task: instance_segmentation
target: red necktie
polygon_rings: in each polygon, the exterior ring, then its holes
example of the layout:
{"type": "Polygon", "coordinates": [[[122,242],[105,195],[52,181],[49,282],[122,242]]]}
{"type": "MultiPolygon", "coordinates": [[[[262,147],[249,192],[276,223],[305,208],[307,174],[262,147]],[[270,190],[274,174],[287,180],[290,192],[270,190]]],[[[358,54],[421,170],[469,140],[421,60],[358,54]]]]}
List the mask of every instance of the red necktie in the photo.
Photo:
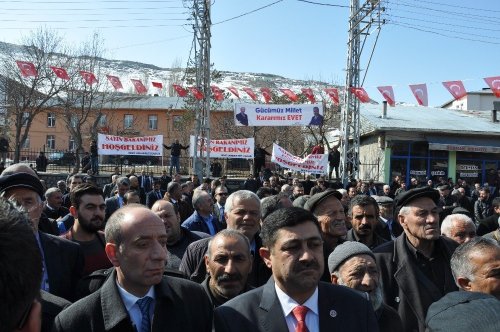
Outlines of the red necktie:
{"type": "Polygon", "coordinates": [[[293,314],[298,323],[296,327],[295,332],[308,332],[308,329],[306,325],[305,320],[307,313],[309,309],[305,306],[297,305],[292,311],[293,314]]]}

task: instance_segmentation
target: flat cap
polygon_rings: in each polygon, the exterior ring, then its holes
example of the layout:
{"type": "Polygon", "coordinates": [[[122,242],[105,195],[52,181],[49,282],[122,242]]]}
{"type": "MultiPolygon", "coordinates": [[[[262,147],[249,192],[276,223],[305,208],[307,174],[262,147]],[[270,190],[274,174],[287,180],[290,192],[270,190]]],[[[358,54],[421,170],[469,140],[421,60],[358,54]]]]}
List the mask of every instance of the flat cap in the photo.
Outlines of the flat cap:
{"type": "Polygon", "coordinates": [[[371,196],[374,198],[378,205],[392,205],[394,202],[395,201],[391,198],[387,196],[371,196]]]}
{"type": "Polygon", "coordinates": [[[310,197],[309,195],[303,195],[294,199],[292,204],[295,208],[296,207],[304,208],[304,206],[307,201],[310,197]]]}
{"type": "Polygon", "coordinates": [[[339,200],[343,199],[342,198],[342,194],[339,192],[335,190],[328,189],[320,193],[318,193],[310,197],[304,205],[304,209],[309,211],[313,213],[316,207],[322,202],[328,198],[332,196],[336,197],[339,200]]]}
{"type": "Polygon", "coordinates": [[[354,256],[361,255],[369,255],[375,259],[373,252],[364,244],[359,242],[353,241],[346,241],[335,248],[333,252],[329,255],[328,260],[328,266],[330,273],[331,273],[338,269],[345,261],[354,256]]]}
{"type": "Polygon", "coordinates": [[[42,184],[39,179],[35,176],[28,173],[22,172],[8,175],[0,176],[0,194],[14,188],[24,188],[29,189],[35,191],[43,200],[44,194],[44,188],[42,184]]]}
{"type": "Polygon", "coordinates": [[[422,187],[420,188],[412,189],[405,192],[401,193],[396,197],[394,201],[395,207],[395,214],[398,214],[400,209],[408,204],[412,201],[419,198],[427,197],[433,200],[437,204],[438,200],[439,202],[440,195],[438,191],[434,189],[427,187],[422,187]]]}

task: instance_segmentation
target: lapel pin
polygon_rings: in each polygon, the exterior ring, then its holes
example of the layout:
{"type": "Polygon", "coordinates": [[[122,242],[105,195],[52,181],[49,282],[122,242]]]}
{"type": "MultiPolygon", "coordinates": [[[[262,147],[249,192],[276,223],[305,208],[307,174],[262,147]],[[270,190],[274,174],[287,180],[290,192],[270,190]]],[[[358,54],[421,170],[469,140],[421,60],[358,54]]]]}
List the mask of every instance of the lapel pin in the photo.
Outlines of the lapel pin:
{"type": "Polygon", "coordinates": [[[330,310],[330,312],[329,313],[332,318],[336,317],[337,316],[337,312],[334,310],[330,310]]]}

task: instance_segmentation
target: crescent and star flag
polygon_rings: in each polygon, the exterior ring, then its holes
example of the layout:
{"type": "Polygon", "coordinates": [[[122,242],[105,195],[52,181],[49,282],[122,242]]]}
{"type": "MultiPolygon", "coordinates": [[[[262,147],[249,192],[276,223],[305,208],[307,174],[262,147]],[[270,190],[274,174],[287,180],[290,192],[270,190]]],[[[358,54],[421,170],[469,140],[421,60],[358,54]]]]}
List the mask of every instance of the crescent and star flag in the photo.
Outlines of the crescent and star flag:
{"type": "Polygon", "coordinates": [[[495,96],[499,98],[500,98],[500,76],[495,76],[497,77],[490,77],[484,78],[485,81],[491,89],[495,96]]]}
{"type": "Polygon", "coordinates": [[[270,89],[265,87],[263,87],[259,90],[262,92],[265,102],[268,103],[270,102],[272,98],[272,94],[270,89]]]}
{"type": "Polygon", "coordinates": [[[181,85],[173,84],[172,86],[177,93],[179,97],[185,97],[187,95],[188,91],[180,86],[181,85]]]}
{"type": "Polygon", "coordinates": [[[91,85],[98,82],[98,81],[93,73],[85,71],[79,71],[79,72],[86,84],[91,85]]]}
{"type": "Polygon", "coordinates": [[[224,99],[223,90],[216,86],[211,86],[211,89],[215,100],[218,101],[222,101],[224,99]]]}
{"type": "Polygon", "coordinates": [[[363,103],[368,103],[370,100],[370,98],[364,89],[365,88],[359,87],[350,87],[349,90],[352,93],[363,103]]]}
{"type": "Polygon", "coordinates": [[[152,86],[156,88],[162,89],[163,88],[163,84],[160,82],[152,82],[152,86]]]}
{"type": "Polygon", "coordinates": [[[393,88],[392,86],[379,86],[381,87],[377,87],[377,88],[380,92],[384,98],[392,108],[393,107],[395,106],[395,98],[393,88]]]}
{"type": "Polygon", "coordinates": [[[202,100],[204,97],[203,93],[197,88],[195,87],[188,87],[189,90],[197,100],[202,100]]]}
{"type": "Polygon", "coordinates": [[[63,68],[51,66],[52,67],[50,67],[57,77],[65,80],[69,80],[70,79],[65,69],[63,68]]]}
{"type": "Polygon", "coordinates": [[[248,88],[244,87],[246,88],[241,89],[245,92],[250,96],[252,100],[257,101],[257,99],[258,99],[256,95],[252,90],[253,89],[248,88]]]}
{"type": "Polygon", "coordinates": [[[335,88],[326,88],[324,90],[336,104],[339,104],[339,99],[338,90],[335,88]]]}
{"type": "Polygon", "coordinates": [[[239,93],[237,89],[233,87],[228,87],[227,89],[239,99],[240,98],[239,93]]]}
{"type": "Polygon", "coordinates": [[[302,88],[302,93],[308,98],[311,103],[316,103],[316,102],[313,91],[311,88],[302,88]]]}
{"type": "Polygon", "coordinates": [[[424,106],[428,106],[428,96],[426,84],[418,84],[414,85],[409,85],[409,86],[419,105],[424,106]]]}
{"type": "Polygon", "coordinates": [[[111,83],[115,90],[121,89],[123,88],[122,84],[120,80],[117,76],[106,75],[107,78],[110,83],[111,83]]]}
{"type": "Polygon", "coordinates": [[[131,80],[131,81],[133,84],[137,93],[142,94],[146,93],[147,91],[146,87],[143,84],[140,80],[132,79],[131,80]]]}
{"type": "Polygon", "coordinates": [[[460,99],[465,96],[467,95],[467,91],[466,91],[462,81],[448,81],[446,82],[442,82],[442,83],[446,89],[450,92],[455,99],[456,100],[460,99]]]}
{"type": "Polygon", "coordinates": [[[292,102],[296,102],[298,101],[298,97],[297,96],[291,89],[283,88],[281,89],[280,89],[292,102]]]}
{"type": "Polygon", "coordinates": [[[29,62],[21,61],[16,61],[16,63],[20,70],[23,77],[35,76],[36,78],[37,74],[37,71],[34,64],[29,62]]]}

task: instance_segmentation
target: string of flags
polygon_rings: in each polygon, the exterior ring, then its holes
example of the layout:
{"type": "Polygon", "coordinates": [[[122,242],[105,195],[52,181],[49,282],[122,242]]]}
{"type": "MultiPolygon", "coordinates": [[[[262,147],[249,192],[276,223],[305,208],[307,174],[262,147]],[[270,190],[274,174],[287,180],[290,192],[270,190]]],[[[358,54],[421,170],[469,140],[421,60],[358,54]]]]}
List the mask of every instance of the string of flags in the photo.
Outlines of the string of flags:
{"type": "MultiPolygon", "coordinates": [[[[458,80],[441,82],[448,91],[456,101],[467,95],[467,91],[462,81],[458,80]]],[[[422,106],[428,106],[428,97],[427,86],[424,82],[423,84],[411,84],[409,86],[418,104],[422,106]]],[[[202,100],[204,96],[203,92],[196,87],[189,87],[185,88],[177,84],[171,85],[179,97],[185,97],[190,93],[198,100],[202,100]]],[[[16,61],[23,77],[37,76],[38,72],[34,64],[26,61],[16,61]]],[[[395,106],[396,101],[393,86],[378,86],[377,89],[390,106],[395,106]]],[[[500,99],[500,76],[483,78],[496,97],[500,99]]],[[[363,87],[350,87],[349,90],[361,103],[369,103],[371,99],[363,87]]],[[[99,82],[93,73],[85,71],[79,71],[79,73],[86,84],[91,85],[99,82]]],[[[323,90],[331,99],[335,104],[339,104],[339,92],[337,88],[325,88],[323,90]]],[[[50,68],[58,78],[65,80],[71,79],[64,68],[51,66],[50,68]]],[[[137,93],[143,94],[147,93],[147,89],[140,79],[130,79],[137,93]]],[[[215,86],[211,86],[211,91],[214,99],[221,102],[224,98],[224,89],[215,86]]],[[[123,89],[123,86],[118,76],[106,75],[108,80],[115,90],[123,89]]],[[[316,99],[312,88],[302,88],[300,92],[312,103],[316,103],[316,99]]],[[[290,89],[286,88],[279,88],[280,91],[293,102],[299,101],[297,94],[290,89]]],[[[262,87],[260,91],[266,103],[270,103],[272,98],[272,92],[270,88],[262,87]]],[[[245,87],[241,89],[254,101],[258,101],[259,97],[250,87],[245,87]]],[[[226,89],[240,100],[239,90],[234,87],[227,87],[226,89]]],[[[161,89],[164,87],[162,82],[153,81],[151,86],[161,89]]]]}

